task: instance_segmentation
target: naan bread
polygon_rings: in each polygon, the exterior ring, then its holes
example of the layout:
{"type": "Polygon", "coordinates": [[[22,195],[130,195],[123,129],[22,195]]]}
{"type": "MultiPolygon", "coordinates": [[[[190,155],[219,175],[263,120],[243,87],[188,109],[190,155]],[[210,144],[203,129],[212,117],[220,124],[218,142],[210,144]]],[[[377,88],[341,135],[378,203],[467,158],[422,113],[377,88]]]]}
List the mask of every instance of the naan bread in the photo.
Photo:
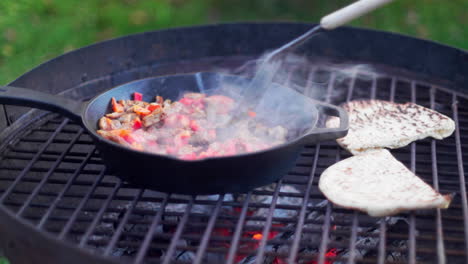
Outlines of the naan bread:
{"type": "Polygon", "coordinates": [[[436,208],[448,208],[452,198],[450,195],[442,195],[437,192],[408,169],[400,162],[387,150],[382,149],[367,152],[356,156],[351,157],[334,164],[325,170],[322,174],[319,181],[319,188],[328,199],[335,204],[343,207],[360,210],[366,212],[371,216],[378,217],[392,215],[405,210],[410,210],[436,208]]]}
{"type": "MultiPolygon", "coordinates": [[[[387,101],[375,100],[365,100],[361,101],[351,101],[341,106],[349,113],[349,130],[347,136],[337,140],[338,144],[349,151],[353,154],[361,153],[368,150],[384,148],[389,148],[393,149],[403,147],[414,141],[428,137],[432,137],[436,139],[442,139],[451,135],[455,129],[455,123],[448,117],[430,109],[411,103],[399,104],[387,101]]],[[[327,127],[338,127],[339,122],[339,118],[335,117],[331,117],[326,124],[327,127]]]]}

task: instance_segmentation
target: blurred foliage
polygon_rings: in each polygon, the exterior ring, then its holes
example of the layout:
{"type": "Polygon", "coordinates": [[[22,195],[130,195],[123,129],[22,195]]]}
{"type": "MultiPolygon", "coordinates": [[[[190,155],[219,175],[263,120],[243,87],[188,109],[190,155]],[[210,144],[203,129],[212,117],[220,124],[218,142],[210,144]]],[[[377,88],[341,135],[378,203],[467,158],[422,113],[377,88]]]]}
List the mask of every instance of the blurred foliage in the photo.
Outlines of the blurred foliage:
{"type": "MultiPolygon", "coordinates": [[[[318,22],[321,16],[353,1],[347,0],[254,0],[250,1],[230,0],[86,0],[79,1],[58,0],[2,0],[0,4],[0,83],[7,83],[42,62],[68,51],[103,40],[133,33],[172,27],[233,21],[291,21],[318,22]]],[[[418,0],[408,1],[398,0],[391,4],[354,22],[353,25],[407,34],[437,41],[464,49],[468,49],[468,1],[462,0],[439,1],[435,0],[418,0]]]]}

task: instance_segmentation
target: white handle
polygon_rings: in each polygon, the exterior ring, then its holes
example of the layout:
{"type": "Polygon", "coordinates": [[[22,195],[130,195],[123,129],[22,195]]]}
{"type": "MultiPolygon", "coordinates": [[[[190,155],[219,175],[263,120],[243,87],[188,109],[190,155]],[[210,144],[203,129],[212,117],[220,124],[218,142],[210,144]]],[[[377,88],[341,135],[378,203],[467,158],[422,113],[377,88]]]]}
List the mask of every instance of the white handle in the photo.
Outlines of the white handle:
{"type": "Polygon", "coordinates": [[[360,0],[347,6],[332,13],[322,18],[320,22],[322,28],[330,30],[340,26],[347,23],[352,20],[378,8],[379,7],[394,0],[360,0]]]}

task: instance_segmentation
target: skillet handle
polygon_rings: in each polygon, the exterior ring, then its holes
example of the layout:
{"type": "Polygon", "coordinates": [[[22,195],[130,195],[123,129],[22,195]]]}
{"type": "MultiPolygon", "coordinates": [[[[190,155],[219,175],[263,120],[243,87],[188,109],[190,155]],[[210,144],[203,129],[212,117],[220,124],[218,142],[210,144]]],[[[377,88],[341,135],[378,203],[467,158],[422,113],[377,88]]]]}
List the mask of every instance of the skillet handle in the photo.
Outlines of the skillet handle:
{"type": "Polygon", "coordinates": [[[81,115],[84,109],[85,103],[72,100],[59,96],[53,95],[30,89],[7,86],[0,86],[0,104],[23,106],[37,108],[62,114],[71,119],[77,121],[81,121],[81,115]]]}
{"type": "Polygon", "coordinates": [[[317,108],[328,116],[335,116],[340,118],[340,124],[338,128],[316,128],[311,131],[306,137],[309,141],[313,140],[315,142],[330,140],[340,138],[346,136],[349,127],[348,116],[347,112],[343,108],[330,104],[314,100],[316,104],[317,108]]]}

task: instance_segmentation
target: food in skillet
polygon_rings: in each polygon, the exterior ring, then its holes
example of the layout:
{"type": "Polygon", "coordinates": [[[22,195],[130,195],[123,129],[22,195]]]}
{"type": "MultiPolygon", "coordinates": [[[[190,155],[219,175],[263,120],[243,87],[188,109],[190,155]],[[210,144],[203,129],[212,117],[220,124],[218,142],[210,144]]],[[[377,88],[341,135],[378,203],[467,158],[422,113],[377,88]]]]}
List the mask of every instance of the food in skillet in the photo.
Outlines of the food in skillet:
{"type": "Polygon", "coordinates": [[[143,95],[139,93],[134,93],[134,100],[116,100],[112,98],[111,103],[113,112],[105,115],[99,121],[99,127],[98,134],[120,144],[137,150],[166,155],[172,155],[187,160],[192,160],[218,156],[225,156],[261,150],[286,142],[287,130],[281,126],[269,127],[258,120],[256,113],[245,109],[237,109],[237,104],[232,98],[222,95],[213,95],[209,96],[201,93],[187,93],[178,101],[165,100],[160,96],[156,96],[155,101],[150,103],[142,100],[143,95]]]}
{"type": "Polygon", "coordinates": [[[371,216],[378,217],[392,215],[405,210],[437,208],[448,208],[452,199],[451,195],[441,195],[412,172],[408,169],[400,162],[386,149],[374,150],[345,159],[327,168],[322,174],[319,181],[319,188],[330,201],[337,205],[348,208],[357,209],[366,212],[371,216]]]}
{"type": "MultiPolygon", "coordinates": [[[[455,122],[448,117],[433,110],[411,103],[400,104],[387,101],[377,100],[358,100],[345,103],[342,107],[348,112],[349,118],[349,130],[347,136],[337,139],[338,144],[353,154],[357,154],[368,150],[384,148],[389,148],[393,149],[403,147],[414,141],[428,137],[432,137],[436,139],[442,139],[451,135],[455,129],[455,122]]],[[[327,127],[337,127],[339,123],[339,119],[335,117],[331,117],[326,124],[327,127]]]]}

